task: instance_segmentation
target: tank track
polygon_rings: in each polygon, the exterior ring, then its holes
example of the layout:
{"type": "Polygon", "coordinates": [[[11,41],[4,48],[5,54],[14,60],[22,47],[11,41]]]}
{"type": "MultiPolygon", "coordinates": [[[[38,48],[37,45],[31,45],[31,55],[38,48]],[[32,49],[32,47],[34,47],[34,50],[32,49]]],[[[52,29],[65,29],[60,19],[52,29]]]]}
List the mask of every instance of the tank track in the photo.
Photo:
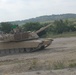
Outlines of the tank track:
{"type": "Polygon", "coordinates": [[[12,55],[22,53],[30,53],[35,51],[40,50],[45,48],[42,43],[37,46],[39,47],[33,48],[18,48],[8,49],[4,49],[0,50],[0,56],[12,55]]]}
{"type": "Polygon", "coordinates": [[[20,48],[16,49],[10,49],[0,50],[0,56],[12,55],[15,54],[24,53],[28,53],[36,51],[38,49],[31,48],[27,49],[23,48],[20,49],[20,48]]]}

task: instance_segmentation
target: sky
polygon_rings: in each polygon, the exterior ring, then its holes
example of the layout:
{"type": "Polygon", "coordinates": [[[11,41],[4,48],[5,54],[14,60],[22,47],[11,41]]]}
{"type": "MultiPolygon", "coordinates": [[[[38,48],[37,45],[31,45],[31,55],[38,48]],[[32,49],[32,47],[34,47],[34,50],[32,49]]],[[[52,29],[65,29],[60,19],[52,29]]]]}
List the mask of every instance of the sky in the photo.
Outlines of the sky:
{"type": "Polygon", "coordinates": [[[23,20],[31,18],[34,18],[40,16],[46,15],[59,14],[72,13],[76,13],[76,0],[0,0],[0,22],[12,21],[19,20],[23,20]]]}

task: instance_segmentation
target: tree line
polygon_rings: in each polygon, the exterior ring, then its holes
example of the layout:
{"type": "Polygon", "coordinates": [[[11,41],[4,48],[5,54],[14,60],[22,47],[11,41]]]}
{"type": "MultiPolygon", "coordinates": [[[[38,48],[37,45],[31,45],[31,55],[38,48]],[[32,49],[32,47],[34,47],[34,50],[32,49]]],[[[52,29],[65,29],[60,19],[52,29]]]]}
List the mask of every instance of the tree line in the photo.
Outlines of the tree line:
{"type": "MultiPolygon", "coordinates": [[[[49,35],[52,34],[61,34],[65,32],[71,32],[76,31],[76,24],[74,24],[74,23],[67,20],[55,20],[51,26],[47,29],[44,30],[44,31],[39,34],[40,36],[48,33],[49,35]]],[[[50,23],[46,23],[42,24],[44,23],[34,22],[27,22],[29,23],[25,23],[25,24],[20,26],[20,28],[21,28],[25,31],[36,31],[42,27],[47,25],[50,23]]],[[[2,31],[6,33],[9,33],[12,29],[13,24],[12,24],[9,22],[4,22],[0,23],[0,31],[2,31]]]]}

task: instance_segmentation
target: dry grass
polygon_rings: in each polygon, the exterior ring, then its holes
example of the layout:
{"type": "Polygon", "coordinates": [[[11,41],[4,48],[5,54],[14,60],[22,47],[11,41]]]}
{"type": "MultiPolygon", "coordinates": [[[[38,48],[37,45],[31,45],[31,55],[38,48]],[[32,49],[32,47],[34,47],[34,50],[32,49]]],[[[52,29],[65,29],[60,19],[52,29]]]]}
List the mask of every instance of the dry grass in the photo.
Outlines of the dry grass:
{"type": "Polygon", "coordinates": [[[3,70],[4,73],[7,74],[9,73],[7,72],[12,73],[16,73],[17,72],[18,73],[27,71],[31,71],[44,70],[51,70],[55,69],[56,71],[56,69],[71,68],[76,67],[76,52],[71,52],[71,51],[68,53],[66,52],[58,54],[55,54],[55,57],[54,55],[52,56],[53,55],[47,56],[50,58],[45,59],[47,58],[44,59],[34,58],[23,60],[12,60],[0,61],[0,66],[6,65],[7,66],[8,66],[6,70],[6,68],[4,69],[3,70]]]}

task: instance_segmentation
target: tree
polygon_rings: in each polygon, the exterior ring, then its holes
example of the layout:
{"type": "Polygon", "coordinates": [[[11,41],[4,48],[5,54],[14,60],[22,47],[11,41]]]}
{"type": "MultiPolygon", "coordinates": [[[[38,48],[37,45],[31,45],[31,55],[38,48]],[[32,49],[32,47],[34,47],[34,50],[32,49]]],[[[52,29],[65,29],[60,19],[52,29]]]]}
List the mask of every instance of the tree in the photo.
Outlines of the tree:
{"type": "Polygon", "coordinates": [[[57,21],[54,21],[54,28],[53,26],[54,30],[55,33],[60,33],[67,32],[69,27],[68,26],[63,20],[58,20],[60,21],[55,20],[57,21]]]}
{"type": "Polygon", "coordinates": [[[12,29],[12,24],[7,22],[2,22],[0,25],[1,32],[2,31],[6,33],[9,33],[12,29]]]}
{"type": "Polygon", "coordinates": [[[31,22],[27,23],[23,25],[23,29],[26,31],[35,31],[41,28],[42,27],[40,23],[38,22],[31,22]]]}

